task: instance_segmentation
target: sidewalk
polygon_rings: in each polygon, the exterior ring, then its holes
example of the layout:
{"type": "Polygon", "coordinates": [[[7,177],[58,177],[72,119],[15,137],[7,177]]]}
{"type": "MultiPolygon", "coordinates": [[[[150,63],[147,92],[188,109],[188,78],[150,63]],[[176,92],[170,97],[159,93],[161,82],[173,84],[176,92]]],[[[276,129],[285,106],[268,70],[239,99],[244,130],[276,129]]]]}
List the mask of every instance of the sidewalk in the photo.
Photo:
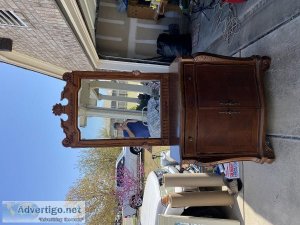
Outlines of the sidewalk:
{"type": "MultiPolygon", "coordinates": [[[[300,15],[300,0],[294,0],[285,1],[279,0],[249,0],[245,3],[239,4],[234,4],[233,10],[235,14],[239,19],[240,27],[235,35],[230,35],[229,43],[225,41],[222,35],[225,28],[226,19],[228,15],[229,9],[228,5],[224,5],[221,9],[215,6],[215,9],[205,10],[206,17],[203,13],[199,13],[192,15],[192,25],[191,25],[193,36],[193,52],[208,52],[217,54],[232,55],[236,54],[240,50],[245,48],[271,32],[277,29],[287,23],[292,19],[300,15]]],[[[203,1],[206,6],[212,0],[200,0],[201,4],[203,1]]]]}
{"type": "Polygon", "coordinates": [[[297,164],[300,159],[300,54],[300,17],[297,18],[273,32],[241,51],[241,56],[244,57],[255,54],[268,55],[272,57],[272,63],[270,68],[266,75],[265,80],[266,94],[268,106],[268,127],[267,132],[270,136],[275,151],[276,159],[274,163],[270,165],[259,165],[254,163],[248,162],[243,163],[243,176],[244,188],[243,192],[238,199],[238,204],[245,225],[265,225],[270,224],[287,225],[298,224],[300,220],[300,197],[299,193],[300,187],[300,166],[297,164]]]}
{"type": "MultiPolygon", "coordinates": [[[[300,218],[300,168],[299,164],[300,156],[300,15],[300,1],[267,1],[254,1],[248,0],[247,4],[254,4],[260,2],[268,4],[259,10],[253,13],[253,17],[249,20],[252,24],[246,24],[228,46],[220,36],[214,37],[214,33],[207,33],[213,37],[203,37],[203,42],[194,46],[194,51],[207,51],[219,54],[240,56],[245,57],[253,55],[266,55],[272,58],[271,66],[265,77],[265,90],[268,113],[268,122],[267,131],[275,152],[276,160],[271,164],[257,164],[253,162],[246,162],[242,163],[241,173],[244,187],[236,198],[236,203],[231,211],[231,217],[239,219],[242,225],[290,225],[299,224],[300,218]],[[273,16],[269,14],[270,8],[276,9],[273,16]],[[268,21],[263,23],[260,21],[268,21]]],[[[245,7],[239,9],[247,11],[245,7]]],[[[206,28],[202,27],[203,30],[212,28],[206,28]]],[[[206,19],[201,16],[201,20],[206,19]]]]}

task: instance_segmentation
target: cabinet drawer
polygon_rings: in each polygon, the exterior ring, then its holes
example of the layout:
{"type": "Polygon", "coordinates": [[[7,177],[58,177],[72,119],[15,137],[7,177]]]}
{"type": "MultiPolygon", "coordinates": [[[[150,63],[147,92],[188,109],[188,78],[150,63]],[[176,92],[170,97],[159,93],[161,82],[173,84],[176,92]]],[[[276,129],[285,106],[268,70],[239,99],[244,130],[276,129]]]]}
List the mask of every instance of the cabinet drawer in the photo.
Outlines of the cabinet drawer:
{"type": "Polygon", "coordinates": [[[260,107],[257,83],[256,80],[255,67],[249,66],[236,66],[230,65],[208,66],[198,65],[196,71],[196,81],[198,105],[201,107],[230,107],[235,106],[256,107],[260,107]]]}
{"type": "Polygon", "coordinates": [[[198,123],[197,154],[209,154],[246,153],[244,152],[253,153],[258,152],[259,140],[259,132],[260,110],[254,109],[247,109],[231,108],[227,109],[221,108],[217,108],[213,109],[204,109],[198,111],[198,123]]]}

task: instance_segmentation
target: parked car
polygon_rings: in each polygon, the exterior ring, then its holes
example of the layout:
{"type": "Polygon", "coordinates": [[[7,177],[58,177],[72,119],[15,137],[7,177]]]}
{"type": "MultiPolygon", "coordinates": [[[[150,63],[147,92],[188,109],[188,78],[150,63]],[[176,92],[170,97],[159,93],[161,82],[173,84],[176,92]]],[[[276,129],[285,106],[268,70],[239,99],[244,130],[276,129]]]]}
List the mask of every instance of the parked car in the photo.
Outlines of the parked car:
{"type": "Polygon", "coordinates": [[[142,205],[142,185],[141,162],[141,155],[132,154],[129,147],[123,147],[122,151],[118,157],[116,163],[116,193],[120,204],[121,204],[123,211],[123,217],[128,217],[132,216],[136,214],[136,210],[142,205]]]}
{"type": "Polygon", "coordinates": [[[128,147],[130,148],[130,152],[133,154],[138,155],[143,151],[143,148],[139,146],[134,146],[136,147],[128,147]]]}

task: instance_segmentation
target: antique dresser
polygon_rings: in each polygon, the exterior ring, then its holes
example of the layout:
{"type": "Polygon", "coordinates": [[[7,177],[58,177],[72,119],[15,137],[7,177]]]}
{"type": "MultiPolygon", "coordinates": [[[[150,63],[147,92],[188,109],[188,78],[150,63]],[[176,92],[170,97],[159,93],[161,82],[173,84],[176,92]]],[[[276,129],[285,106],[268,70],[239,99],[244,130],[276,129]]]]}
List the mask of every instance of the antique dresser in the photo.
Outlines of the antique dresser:
{"type": "Polygon", "coordinates": [[[263,82],[263,76],[265,71],[269,68],[271,58],[255,56],[248,58],[238,58],[226,57],[204,53],[198,53],[192,57],[176,59],[170,68],[170,77],[169,81],[170,87],[170,145],[179,148],[182,159],[197,159],[203,162],[222,162],[231,161],[250,160],[262,163],[265,162],[271,163],[274,158],[274,153],[266,141],[266,111],[263,82]]]}
{"type": "MultiPolygon", "coordinates": [[[[61,97],[68,99],[68,105],[56,104],[52,110],[56,115],[67,114],[69,118],[65,121],[61,120],[61,125],[66,135],[63,144],[67,147],[101,147],[124,146],[161,145],[170,145],[172,150],[180,152],[180,160],[194,160],[206,163],[216,163],[245,160],[249,160],[261,163],[271,163],[274,159],[274,153],[266,139],[266,109],[263,80],[264,73],[270,67],[270,58],[257,56],[246,58],[235,58],[203,53],[199,53],[191,57],[178,58],[171,64],[169,73],[142,73],[138,71],[128,72],[82,71],[75,71],[71,73],[66,73],[63,77],[67,83],[61,97]],[[114,137],[110,139],[106,137],[102,139],[97,136],[89,139],[83,136],[82,127],[87,125],[89,117],[100,115],[107,117],[115,114],[120,119],[132,119],[140,118],[140,112],[126,109],[119,111],[115,107],[110,109],[99,107],[98,101],[105,99],[118,99],[122,101],[136,101],[131,97],[106,95],[107,91],[99,93],[99,88],[104,87],[114,89],[118,87],[137,91],[151,95],[153,86],[158,85],[152,100],[158,104],[153,109],[157,117],[152,117],[152,122],[147,121],[150,128],[151,123],[160,124],[159,131],[160,135],[156,135],[149,138],[123,138],[114,137]]],[[[107,127],[112,128],[112,118],[106,119],[107,127]]],[[[88,122],[95,127],[95,123],[104,124],[100,120],[95,122],[88,122]]]]}

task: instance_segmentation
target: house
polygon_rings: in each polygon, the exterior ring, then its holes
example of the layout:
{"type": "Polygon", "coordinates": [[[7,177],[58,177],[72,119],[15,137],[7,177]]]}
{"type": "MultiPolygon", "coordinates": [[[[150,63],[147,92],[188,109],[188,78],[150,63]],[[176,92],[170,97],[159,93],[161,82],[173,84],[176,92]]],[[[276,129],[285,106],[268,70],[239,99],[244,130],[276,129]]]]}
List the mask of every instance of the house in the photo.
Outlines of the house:
{"type": "MultiPolygon", "coordinates": [[[[60,79],[65,72],[75,70],[116,70],[129,71],[136,70],[152,72],[168,72],[168,65],[152,64],[140,58],[146,58],[155,57],[157,35],[167,29],[169,23],[180,23],[180,18],[176,13],[158,21],[133,18],[129,18],[125,12],[120,12],[117,10],[118,2],[114,0],[76,0],[8,0],[4,1],[0,1],[0,37],[12,39],[13,43],[12,51],[0,51],[0,61],[1,61],[35,71],[60,79]]],[[[147,6],[147,11],[152,10],[147,6]]]]}

